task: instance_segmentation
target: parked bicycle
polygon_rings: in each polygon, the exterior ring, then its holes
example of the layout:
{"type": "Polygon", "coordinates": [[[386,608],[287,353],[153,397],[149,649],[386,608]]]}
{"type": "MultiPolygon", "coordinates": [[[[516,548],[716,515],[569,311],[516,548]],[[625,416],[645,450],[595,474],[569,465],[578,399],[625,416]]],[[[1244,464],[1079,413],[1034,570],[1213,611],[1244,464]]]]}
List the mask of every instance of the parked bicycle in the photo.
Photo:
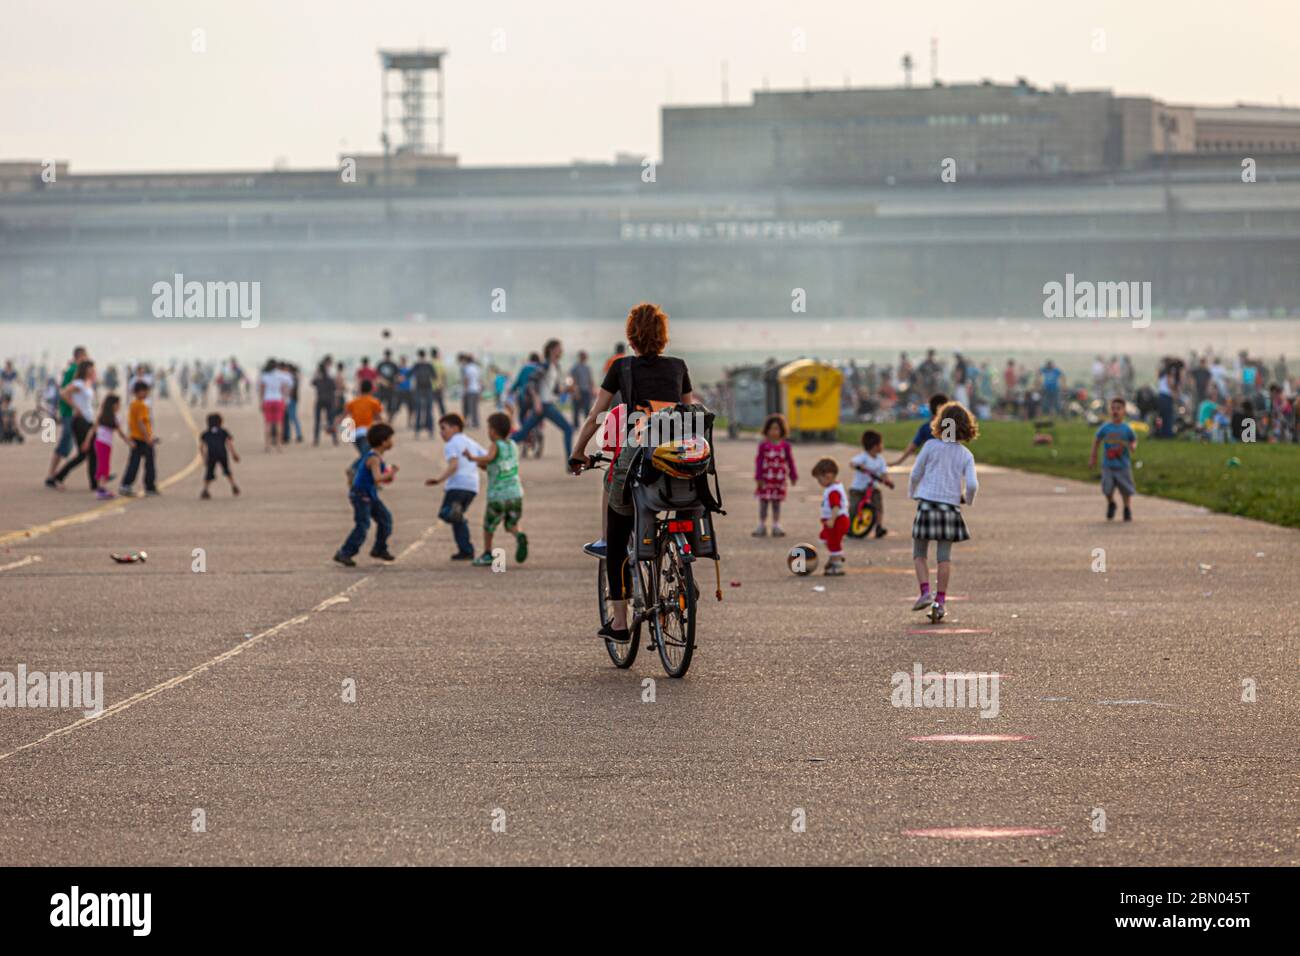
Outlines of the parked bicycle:
{"type": "Polygon", "coordinates": [[[19,417],[19,426],[24,433],[34,435],[43,429],[47,420],[51,420],[56,428],[60,422],[56,410],[51,410],[42,399],[38,389],[35,393],[35,407],[22,412],[19,417]]]}

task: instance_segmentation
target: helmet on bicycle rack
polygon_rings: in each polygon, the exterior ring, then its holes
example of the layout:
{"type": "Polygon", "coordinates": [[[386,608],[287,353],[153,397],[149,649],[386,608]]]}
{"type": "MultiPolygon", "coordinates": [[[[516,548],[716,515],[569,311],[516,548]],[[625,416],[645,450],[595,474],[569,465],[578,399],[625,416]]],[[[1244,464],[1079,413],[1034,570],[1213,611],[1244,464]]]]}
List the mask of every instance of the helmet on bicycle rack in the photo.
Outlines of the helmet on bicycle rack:
{"type": "Polygon", "coordinates": [[[660,471],[673,477],[687,479],[703,475],[708,469],[712,454],[709,442],[701,435],[662,443],[655,447],[651,456],[651,465],[660,471]]]}

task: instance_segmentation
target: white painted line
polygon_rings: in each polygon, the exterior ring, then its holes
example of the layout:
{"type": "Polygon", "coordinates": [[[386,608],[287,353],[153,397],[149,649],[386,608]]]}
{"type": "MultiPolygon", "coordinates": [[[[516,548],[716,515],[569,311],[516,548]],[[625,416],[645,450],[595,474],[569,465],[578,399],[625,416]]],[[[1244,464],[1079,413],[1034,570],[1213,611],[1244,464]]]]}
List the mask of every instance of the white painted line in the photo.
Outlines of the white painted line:
{"type": "Polygon", "coordinates": [[[406,548],[397,556],[396,561],[400,561],[421,547],[428,539],[431,534],[436,530],[436,526],[430,526],[422,533],[420,537],[406,548]]]}
{"type": "Polygon", "coordinates": [[[0,572],[7,571],[39,562],[43,559],[38,555],[30,555],[20,560],[4,565],[0,566],[0,572]]]}
{"type": "Polygon", "coordinates": [[[1115,706],[1148,705],[1162,707],[1172,707],[1173,705],[1167,703],[1143,699],[1106,699],[1096,702],[1100,705],[1115,706]]]}
{"type": "MultiPolygon", "coordinates": [[[[241,654],[249,648],[294,626],[308,621],[313,613],[318,613],[338,604],[349,602],[352,594],[374,578],[367,574],[336,594],[319,603],[309,612],[297,615],[251,637],[246,638],[226,651],[180,674],[110,706],[95,716],[78,720],[6,753],[0,754],[0,762],[50,740],[67,735],[83,727],[124,711],[165,691],[181,685],[214,667],[241,654]]],[[[415,551],[437,527],[431,526],[398,556],[397,561],[415,551]]]]}
{"type": "Polygon", "coordinates": [[[179,686],[211,668],[242,653],[250,647],[288,628],[308,620],[311,614],[303,614],[278,624],[236,645],[228,650],[182,674],[162,682],[149,689],[112,705],[93,717],[84,718],[47,734],[0,756],[0,762],[52,739],[67,735],[85,726],[126,710],[167,690],[179,686]]]}

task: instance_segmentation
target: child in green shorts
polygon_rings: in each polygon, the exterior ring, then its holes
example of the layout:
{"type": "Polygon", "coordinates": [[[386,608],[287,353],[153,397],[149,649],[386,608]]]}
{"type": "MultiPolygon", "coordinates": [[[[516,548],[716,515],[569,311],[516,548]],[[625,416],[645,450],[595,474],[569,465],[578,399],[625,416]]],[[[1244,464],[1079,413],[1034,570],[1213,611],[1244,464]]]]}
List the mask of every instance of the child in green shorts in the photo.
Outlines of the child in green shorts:
{"type": "Polygon", "coordinates": [[[476,456],[467,450],[464,455],[487,471],[488,484],[487,501],[483,525],[484,535],[484,553],[472,562],[474,566],[492,566],[493,537],[497,527],[503,523],[506,531],[514,535],[516,540],[515,562],[523,563],[527,556],[527,537],[518,527],[523,507],[523,491],[519,471],[517,447],[509,438],[512,430],[512,421],[509,413],[497,412],[487,417],[487,426],[491,444],[485,455],[476,456]]]}

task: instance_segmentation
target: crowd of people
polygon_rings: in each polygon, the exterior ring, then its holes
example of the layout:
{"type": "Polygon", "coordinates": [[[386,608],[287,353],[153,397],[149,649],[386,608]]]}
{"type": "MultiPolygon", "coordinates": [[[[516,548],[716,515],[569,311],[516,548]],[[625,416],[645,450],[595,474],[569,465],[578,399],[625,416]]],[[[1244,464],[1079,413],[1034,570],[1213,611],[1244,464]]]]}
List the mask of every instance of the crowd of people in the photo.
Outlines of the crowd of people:
{"type": "MultiPolygon", "coordinates": [[[[377,364],[364,355],[351,372],[346,363],[327,354],[317,365],[309,382],[313,392],[312,443],[318,445],[323,437],[339,444],[341,423],[346,420],[362,430],[378,419],[363,406],[360,420],[349,412],[350,402],[364,395],[374,400],[386,424],[414,435],[434,435],[435,423],[452,408],[470,428],[481,428],[483,402],[492,401],[492,411],[509,411],[520,424],[512,438],[526,442],[545,420],[559,428],[567,443],[594,401],[594,376],[585,351],[578,353],[574,362],[564,367],[562,343],[551,339],[540,353],[532,352],[512,376],[494,362],[482,363],[470,352],[455,355],[456,377],[451,378],[437,348],[417,349],[412,357],[385,349],[377,364]]],[[[302,440],[297,418],[299,379],[296,365],[269,359],[257,383],[262,409],[272,402],[266,439],[268,448],[302,440]]]]}
{"type": "MultiPolygon", "coordinates": [[[[627,348],[620,342],[598,372],[584,350],[568,363],[561,342],[553,339],[511,371],[463,352],[455,356],[454,374],[449,375],[436,346],[400,356],[385,348],[376,364],[367,355],[353,366],[325,355],[306,380],[295,362],[271,358],[251,377],[235,357],[206,362],[199,360],[154,367],[147,363],[110,363],[96,369],[90,392],[118,394],[129,404],[137,382],[147,383],[150,396],[169,397],[172,386],[191,408],[239,406],[255,401],[264,413],[264,447],[275,450],[305,440],[300,406],[311,386],[310,437],[314,446],[324,438],[338,445],[350,403],[367,389],[390,426],[433,438],[436,423],[453,405],[469,429],[481,427],[481,405],[513,415],[512,440],[538,455],[545,425],[558,429],[568,458],[576,431],[594,405],[598,379],[627,348]]],[[[1079,416],[1096,423],[1106,419],[1109,400],[1120,397],[1161,438],[1190,432],[1207,441],[1300,441],[1300,383],[1282,355],[1270,364],[1242,350],[1230,360],[1212,352],[1161,359],[1153,381],[1141,381],[1129,355],[1095,356],[1089,375],[1070,379],[1052,359],[1033,368],[1011,357],[1001,366],[955,354],[946,362],[931,348],[918,363],[902,352],[895,364],[849,361],[842,364],[844,416],[866,422],[922,417],[932,394],[947,393],[981,419],[1079,416]]],[[[21,441],[20,392],[31,403],[24,421],[54,420],[60,433],[49,478],[58,486],[77,439],[75,410],[63,393],[77,379],[76,360],[55,371],[35,362],[21,369],[10,359],[0,369],[0,441],[21,441]]],[[[352,424],[363,432],[369,424],[366,406],[359,408],[352,424]]]]}
{"type": "Polygon", "coordinates": [[[979,418],[1036,419],[1057,416],[1076,416],[1097,422],[1107,417],[1109,402],[1117,397],[1135,407],[1138,418],[1147,422],[1159,438],[1190,432],[1208,441],[1240,441],[1249,421],[1255,423],[1257,441],[1300,442],[1297,399],[1300,382],[1281,355],[1271,364],[1242,350],[1230,361],[1212,351],[1159,359],[1153,380],[1141,381],[1130,355],[1094,356],[1089,374],[1071,381],[1051,358],[1035,369],[1011,357],[997,369],[991,361],[975,361],[957,352],[947,363],[932,348],[918,364],[903,351],[895,365],[849,361],[843,365],[842,405],[849,416],[862,421],[883,421],[920,416],[931,395],[942,392],[972,409],[979,418]]]}
{"type": "MultiPolygon", "coordinates": [[[[1280,355],[1272,367],[1242,350],[1230,364],[1217,355],[1191,353],[1186,361],[1170,357],[1161,364],[1155,395],[1157,432],[1160,437],[1170,437],[1182,431],[1192,431],[1202,439],[1217,442],[1247,441],[1300,442],[1300,408],[1297,403],[1297,380],[1290,375],[1285,357],[1280,355]]],[[[1139,402],[1139,410],[1149,410],[1150,395],[1139,402]]]]}
{"type": "MultiPolygon", "coordinates": [[[[44,482],[50,489],[63,490],[66,479],[84,464],[89,490],[101,499],[136,494],[134,482],[141,477],[144,495],[157,495],[155,454],[158,438],[154,432],[153,395],[168,396],[167,374],[155,371],[146,363],[104,366],[102,373],[85,348],[78,346],[56,378],[46,367],[29,366],[26,377],[28,396],[36,401],[32,416],[36,429],[47,433],[53,447],[44,482]],[[129,457],[116,493],[110,484],[118,476],[112,470],[113,450],[119,437],[129,457]]],[[[18,441],[23,437],[12,415],[18,378],[12,362],[6,361],[3,382],[6,431],[13,430],[18,441]]]]}
{"type": "MultiPolygon", "coordinates": [[[[567,457],[571,454],[574,429],[593,416],[598,391],[585,351],[565,370],[563,344],[553,338],[525,361],[512,380],[500,367],[489,363],[486,375],[473,354],[458,353],[460,411],[447,411],[448,378],[436,348],[416,351],[414,361],[386,350],[377,365],[363,356],[351,383],[342,364],[327,355],[317,367],[312,383],[316,391],[315,444],[323,431],[336,445],[344,440],[354,445],[358,458],[346,471],[355,527],[333,559],[352,567],[373,523],[377,529],[372,558],[393,560],[387,546],[393,519],[380,497],[380,489],[396,477],[397,465],[389,466],[383,457],[397,442],[399,418],[413,439],[433,430],[436,405],[438,434],[444,445],[445,470],[426,480],[426,485],[444,487],[438,517],[451,526],[456,548],[451,559],[485,567],[493,563],[493,539],[500,527],[515,538],[515,561],[527,560],[527,537],[519,527],[524,506],[519,453],[547,420],[561,430],[567,457]],[[482,528],[483,551],[476,551],[466,515],[480,490],[479,470],[486,473],[488,488],[482,528]],[[466,430],[479,427],[480,404],[485,394],[492,396],[495,408],[486,418],[488,447],[481,446],[466,430]],[[559,410],[562,401],[571,403],[571,419],[559,410]]],[[[267,448],[277,447],[273,430],[285,415],[279,404],[291,384],[270,361],[259,385],[268,432],[267,448]]],[[[626,346],[619,342],[605,369],[624,353],[626,346]]]]}
{"type": "MultiPolygon", "coordinates": [[[[252,378],[234,357],[153,368],[147,363],[100,365],[80,346],[60,371],[5,362],[0,372],[0,397],[10,415],[23,385],[56,434],[45,485],[58,490],[83,465],[88,486],[100,499],[123,495],[158,495],[154,396],[169,397],[171,381],[188,407],[239,406],[255,400],[262,414],[266,452],[305,442],[298,409],[304,384],[312,388],[311,443],[352,444],[354,452],[345,474],[354,527],[333,558],[352,567],[373,525],[378,527],[370,557],[389,562],[393,520],[379,492],[398,477],[399,466],[386,460],[402,429],[414,439],[436,430],[443,444],[444,469],[424,481],[444,491],[437,515],[452,528],[454,560],[492,566],[496,537],[502,530],[514,538],[516,563],[527,559],[529,539],[522,529],[524,490],[520,453],[549,422],[564,438],[566,470],[576,473],[588,467],[587,448],[595,437],[616,464],[625,457],[620,430],[627,421],[627,391],[651,404],[694,404],[697,395],[684,361],[667,356],[667,315],[647,302],[633,308],[626,326],[632,353],[620,341],[597,374],[584,351],[566,363],[563,342],[551,338],[512,374],[467,353],[456,354],[454,382],[435,348],[415,348],[413,357],[384,349],[377,363],[364,355],[353,368],[327,354],[305,382],[296,363],[271,357],[252,378]],[[473,543],[468,516],[480,491],[482,471],[487,481],[480,551],[473,543]],[[473,437],[485,399],[494,403],[486,418],[486,446],[473,437]],[[113,462],[119,440],[128,457],[115,492],[113,462]]],[[[951,545],[970,537],[960,511],[974,499],[979,483],[968,443],[978,435],[980,418],[1086,414],[1097,426],[1089,465],[1099,465],[1108,521],[1115,518],[1122,498],[1123,520],[1132,521],[1134,417],[1149,417],[1151,436],[1168,438],[1190,430],[1207,440],[1296,441],[1296,383],[1282,355],[1271,366],[1241,350],[1230,363],[1213,353],[1161,359],[1155,383],[1140,383],[1129,356],[1095,357],[1088,379],[1071,382],[1052,359],[1032,370],[1010,358],[1000,371],[957,353],[946,363],[931,349],[918,364],[902,353],[895,365],[845,363],[843,405],[866,423],[905,416],[921,418],[916,435],[892,462],[885,459],[881,434],[868,426],[845,472],[833,457],[822,457],[810,471],[822,494],[820,537],[828,550],[825,574],[843,574],[845,536],[886,535],[883,488],[895,487],[888,471],[916,455],[907,490],[917,507],[911,531],[919,592],[916,607],[941,620],[951,573],[951,545]],[[929,546],[937,542],[937,582],[930,584],[929,546]],[[873,514],[869,528],[855,524],[866,508],[873,514]]],[[[755,494],[760,508],[756,537],[783,537],[780,506],[799,477],[784,417],[774,413],[765,423],[755,456],[755,494]]],[[[220,470],[236,496],[240,493],[231,466],[241,460],[220,411],[211,411],[199,438],[205,500],[220,470]]],[[[602,492],[602,535],[584,548],[596,557],[623,553],[632,528],[613,476],[602,492]]],[[[626,575],[610,566],[611,619],[599,633],[609,641],[627,640],[626,575]]]]}
{"type": "MultiPolygon", "coordinates": [[[[45,479],[46,487],[62,491],[73,472],[84,465],[89,489],[100,498],[135,495],[134,482],[141,477],[143,495],[159,495],[155,454],[159,439],[154,431],[153,396],[170,397],[170,383],[175,380],[179,398],[192,408],[245,405],[254,400],[262,413],[264,450],[271,453],[305,441],[299,411],[304,383],[312,389],[311,443],[352,444],[357,455],[347,474],[357,529],[335,557],[348,564],[359,547],[351,542],[375,521],[382,533],[371,555],[390,560],[386,542],[392,519],[377,497],[379,487],[392,481],[398,468],[383,464],[383,453],[393,446],[400,423],[411,436],[433,435],[435,423],[446,450],[447,470],[426,483],[446,486],[439,515],[451,525],[457,548],[454,559],[491,564],[491,542],[499,526],[516,537],[516,561],[527,557],[527,538],[519,528],[522,500],[516,443],[527,443],[548,420],[563,433],[568,458],[574,431],[590,416],[597,397],[596,379],[584,351],[565,369],[563,344],[554,339],[528,358],[512,378],[493,363],[486,371],[469,352],[456,355],[457,379],[452,382],[436,348],[415,350],[413,359],[385,349],[375,365],[364,355],[352,370],[344,361],[325,355],[305,383],[298,364],[270,357],[252,378],[234,356],[213,363],[197,360],[153,369],[148,363],[99,366],[80,345],[57,376],[37,364],[27,366],[25,377],[9,359],[0,372],[0,395],[6,429],[23,438],[13,410],[20,387],[36,397],[36,414],[42,428],[52,425],[57,435],[45,479]],[[475,553],[465,515],[479,488],[478,469],[487,472],[489,489],[484,525],[484,553],[475,553]],[[480,403],[486,393],[496,406],[486,419],[490,447],[484,448],[464,432],[480,425],[480,403]],[[124,443],[130,456],[116,492],[111,464],[116,438],[124,443]],[[447,411],[453,385],[459,397],[460,411],[447,411]],[[123,388],[129,402],[123,418],[123,388]]],[[[231,466],[241,460],[220,412],[209,412],[198,442],[204,469],[201,497],[207,499],[219,469],[228,480],[232,494],[240,494],[231,466]]],[[[619,342],[604,371],[627,349],[619,342]]]]}

